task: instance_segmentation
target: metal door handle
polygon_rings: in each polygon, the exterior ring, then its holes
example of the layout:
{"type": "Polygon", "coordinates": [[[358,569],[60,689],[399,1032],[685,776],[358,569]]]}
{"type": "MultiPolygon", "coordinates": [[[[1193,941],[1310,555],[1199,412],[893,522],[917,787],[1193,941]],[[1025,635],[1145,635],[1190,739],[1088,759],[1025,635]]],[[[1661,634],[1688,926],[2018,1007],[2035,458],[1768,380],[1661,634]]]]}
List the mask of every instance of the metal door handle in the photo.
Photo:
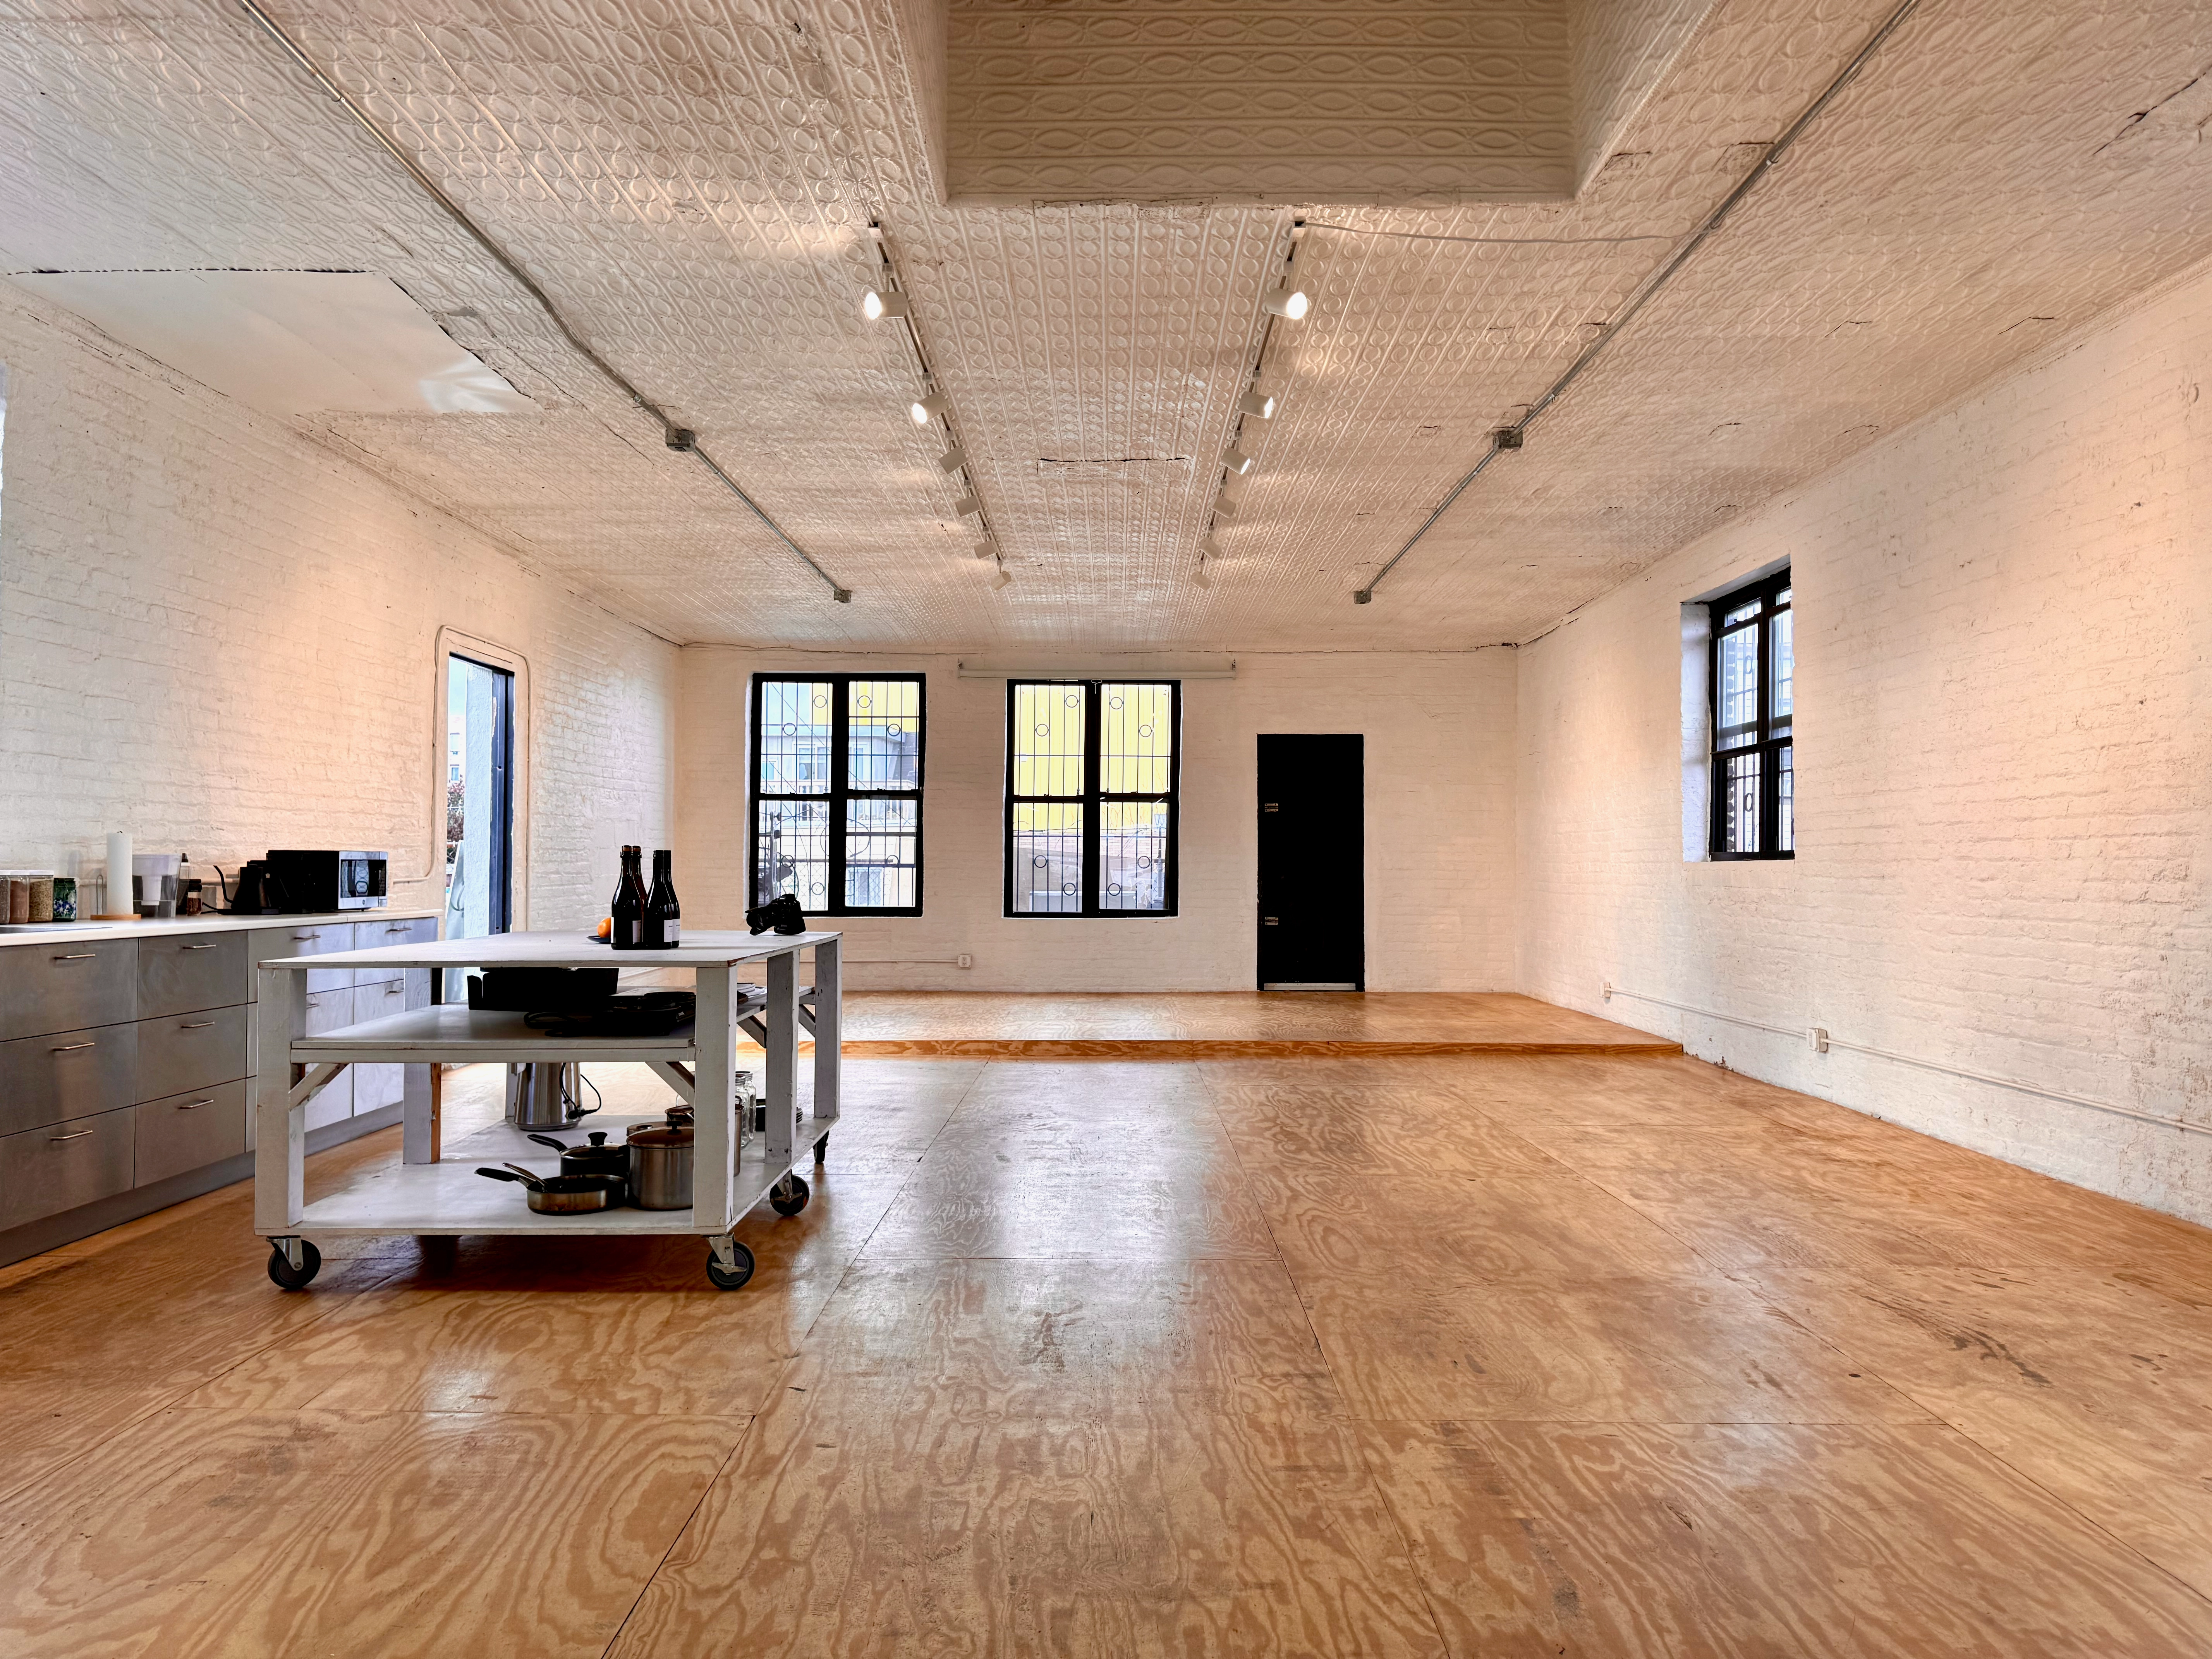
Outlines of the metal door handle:
{"type": "Polygon", "coordinates": [[[191,951],[210,950],[218,948],[217,945],[212,943],[187,944],[179,947],[182,951],[191,951]]]}
{"type": "Polygon", "coordinates": [[[57,956],[51,958],[56,962],[65,962],[97,959],[97,953],[79,953],[71,955],[57,956]]]}
{"type": "Polygon", "coordinates": [[[1261,918],[1263,925],[1271,926],[1279,926],[1279,918],[1270,916],[1261,918]]]}
{"type": "Polygon", "coordinates": [[[210,1028],[215,1025],[217,1022],[198,1022],[182,1024],[179,1029],[182,1030],[189,1030],[210,1028]]]}
{"type": "Polygon", "coordinates": [[[96,1047],[96,1041],[88,1041],[83,1042],[52,1048],[49,1052],[57,1054],[91,1048],[96,1047]]]}
{"type": "Polygon", "coordinates": [[[188,1103],[180,1104],[177,1109],[190,1111],[215,1103],[211,1097],[188,1103]]]}
{"type": "Polygon", "coordinates": [[[58,1144],[91,1135],[96,1133],[93,1131],[81,1131],[68,1135],[50,1138],[51,1144],[58,1144]]]}

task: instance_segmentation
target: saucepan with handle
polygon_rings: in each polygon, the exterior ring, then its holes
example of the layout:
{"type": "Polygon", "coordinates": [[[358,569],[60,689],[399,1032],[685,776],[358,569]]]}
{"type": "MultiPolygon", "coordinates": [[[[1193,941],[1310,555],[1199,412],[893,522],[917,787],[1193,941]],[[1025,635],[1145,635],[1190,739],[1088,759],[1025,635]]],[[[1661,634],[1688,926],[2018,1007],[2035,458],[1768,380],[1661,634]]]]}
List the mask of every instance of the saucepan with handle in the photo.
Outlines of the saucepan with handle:
{"type": "Polygon", "coordinates": [[[597,1212],[616,1207],[622,1200],[625,1184],[621,1177],[601,1174],[541,1176],[512,1165],[503,1170],[480,1166],[475,1173],[494,1180],[516,1182],[526,1186],[528,1208],[534,1213],[561,1215],[597,1212]]]}

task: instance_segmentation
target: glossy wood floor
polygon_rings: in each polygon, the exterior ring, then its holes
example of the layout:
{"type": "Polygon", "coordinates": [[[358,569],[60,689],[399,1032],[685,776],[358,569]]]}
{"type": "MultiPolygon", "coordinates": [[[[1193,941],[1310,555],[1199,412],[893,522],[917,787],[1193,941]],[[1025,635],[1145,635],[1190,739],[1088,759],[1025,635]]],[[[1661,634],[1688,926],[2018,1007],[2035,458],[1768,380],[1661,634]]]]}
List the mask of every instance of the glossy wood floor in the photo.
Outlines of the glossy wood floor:
{"type": "Polygon", "coordinates": [[[991,994],[856,991],[846,997],[845,1051],[860,1057],[1018,1059],[1071,1058],[1214,1059],[1395,1056],[1522,1053],[1675,1053],[1680,1044],[1616,1023],[1512,994],[1392,993],[1351,994],[991,994]]]}
{"type": "MultiPolygon", "coordinates": [[[[738,1294],[708,1289],[697,1243],[465,1242],[456,1262],[426,1262],[409,1240],[336,1254],[307,1295],[270,1287],[241,1188],[0,1273],[0,1654],[28,1656],[529,1656],[1014,1655],[2205,1656],[2212,1640],[2212,1235],[1676,1056],[1163,1063],[853,1062],[849,1124],[805,1215],[745,1224],[763,1272],[738,1294]]],[[[311,1176],[397,1149],[379,1143],[316,1159],[311,1176]]],[[[484,1109],[491,1077],[469,1073],[449,1092],[484,1109]]]]}

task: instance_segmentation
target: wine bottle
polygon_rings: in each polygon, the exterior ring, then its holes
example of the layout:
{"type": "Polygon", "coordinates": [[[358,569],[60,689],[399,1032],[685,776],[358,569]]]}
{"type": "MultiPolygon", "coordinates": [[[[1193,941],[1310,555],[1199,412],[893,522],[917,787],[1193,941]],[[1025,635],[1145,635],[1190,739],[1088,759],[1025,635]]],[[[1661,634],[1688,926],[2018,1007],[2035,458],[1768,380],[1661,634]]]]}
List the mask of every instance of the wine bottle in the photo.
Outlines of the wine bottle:
{"type": "Polygon", "coordinates": [[[672,879],[672,853],[668,849],[657,849],[653,854],[652,887],[645,911],[644,931],[647,949],[674,948],[680,943],[680,908],[672,879]]]}
{"type": "Polygon", "coordinates": [[[621,878],[611,905],[611,945],[617,949],[636,949],[643,947],[643,925],[647,896],[641,873],[641,848],[626,844],[621,853],[621,878]]]}

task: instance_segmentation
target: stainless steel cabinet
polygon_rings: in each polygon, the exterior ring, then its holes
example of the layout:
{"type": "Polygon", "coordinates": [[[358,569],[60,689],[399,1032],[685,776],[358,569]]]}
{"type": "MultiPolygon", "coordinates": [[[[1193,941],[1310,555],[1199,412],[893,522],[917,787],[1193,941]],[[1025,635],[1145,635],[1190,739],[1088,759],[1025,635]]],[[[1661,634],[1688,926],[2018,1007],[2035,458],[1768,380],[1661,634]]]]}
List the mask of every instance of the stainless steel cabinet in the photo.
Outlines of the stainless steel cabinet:
{"type": "Polygon", "coordinates": [[[131,1104],[136,1094],[138,1064],[138,1028],[131,1023],[49,1033],[0,1044],[0,1135],[31,1129],[131,1104]]]}
{"type": "MultiPolygon", "coordinates": [[[[305,1028],[307,1035],[323,1035],[353,1024],[353,992],[351,988],[307,993],[305,1028]]],[[[353,1108],[354,1080],[350,1066],[308,1102],[305,1126],[310,1129],[321,1128],[350,1116],[353,1108]]]]}
{"type": "Polygon", "coordinates": [[[58,934],[29,936],[26,941],[0,948],[0,1041],[130,1021],[137,1017],[136,939],[77,940],[58,934]]]}
{"type": "Polygon", "coordinates": [[[134,1180],[134,1112],[127,1108],[67,1121],[0,1138],[0,1231],[61,1212],[129,1189],[134,1180]]]}
{"type": "MultiPolygon", "coordinates": [[[[271,958],[281,959],[349,951],[355,948],[355,924],[349,922],[285,925],[254,930],[247,936],[250,960],[255,963],[271,958]]],[[[307,989],[313,993],[352,988],[355,981],[352,969],[313,969],[307,974],[307,989]]],[[[258,997],[258,984],[251,994],[258,997]]]]}
{"type": "Polygon", "coordinates": [[[196,937],[155,936],[137,940],[136,1018],[143,1020],[242,1004],[249,996],[246,933],[235,931],[196,937]]]}
{"type": "Polygon", "coordinates": [[[246,1125],[247,1085],[240,1079],[143,1103],[134,1107],[135,1185],[144,1186],[240,1154],[246,1150],[246,1125]]]}
{"type": "Polygon", "coordinates": [[[138,1097],[143,1098],[200,1088],[243,1077],[247,1073],[246,1027],[247,1009],[243,1004],[138,1021],[138,1097]]]}

